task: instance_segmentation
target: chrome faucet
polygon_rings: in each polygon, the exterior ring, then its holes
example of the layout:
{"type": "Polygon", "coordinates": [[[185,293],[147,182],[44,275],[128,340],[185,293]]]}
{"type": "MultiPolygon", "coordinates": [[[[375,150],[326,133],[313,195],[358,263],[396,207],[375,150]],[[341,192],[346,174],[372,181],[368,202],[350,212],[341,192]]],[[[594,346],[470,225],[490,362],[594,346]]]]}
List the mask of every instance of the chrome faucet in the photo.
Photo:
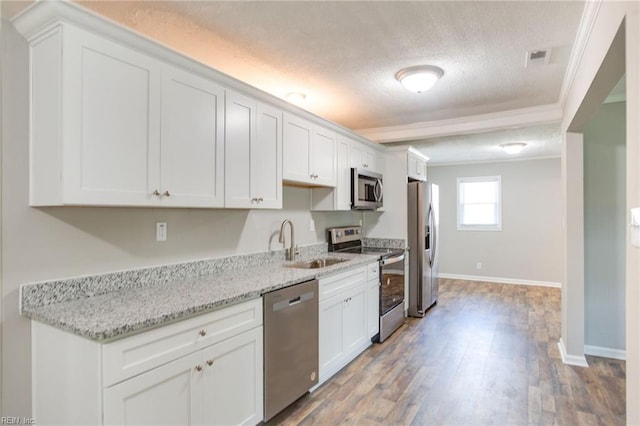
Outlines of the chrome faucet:
{"type": "Polygon", "coordinates": [[[283,248],[285,248],[285,255],[286,259],[291,261],[295,260],[296,255],[299,254],[297,246],[295,244],[295,239],[294,228],[293,224],[290,219],[285,219],[281,225],[279,237],[279,242],[283,244],[283,248]],[[285,225],[288,223],[290,226],[291,231],[290,248],[286,250],[285,244],[284,231],[285,225]]]}

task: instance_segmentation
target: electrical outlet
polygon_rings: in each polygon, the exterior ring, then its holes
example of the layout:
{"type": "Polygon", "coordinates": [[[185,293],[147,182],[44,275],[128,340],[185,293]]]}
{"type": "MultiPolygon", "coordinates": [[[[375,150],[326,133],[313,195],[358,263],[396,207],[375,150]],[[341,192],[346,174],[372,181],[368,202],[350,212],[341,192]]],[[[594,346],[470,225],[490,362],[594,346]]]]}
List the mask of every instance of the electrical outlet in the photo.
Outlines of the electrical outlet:
{"type": "Polygon", "coordinates": [[[361,218],[359,221],[359,226],[362,226],[362,222],[363,223],[361,218]]]}
{"type": "Polygon", "coordinates": [[[160,242],[162,241],[166,241],[167,239],[167,223],[165,222],[157,222],[156,225],[156,241],[160,242]]]}
{"type": "Polygon", "coordinates": [[[477,262],[476,264],[476,268],[477,270],[481,270],[482,268],[482,264],[481,262],[477,262]]]}
{"type": "Polygon", "coordinates": [[[309,230],[313,232],[315,231],[315,223],[313,219],[314,218],[310,218],[309,226],[309,230]]]}

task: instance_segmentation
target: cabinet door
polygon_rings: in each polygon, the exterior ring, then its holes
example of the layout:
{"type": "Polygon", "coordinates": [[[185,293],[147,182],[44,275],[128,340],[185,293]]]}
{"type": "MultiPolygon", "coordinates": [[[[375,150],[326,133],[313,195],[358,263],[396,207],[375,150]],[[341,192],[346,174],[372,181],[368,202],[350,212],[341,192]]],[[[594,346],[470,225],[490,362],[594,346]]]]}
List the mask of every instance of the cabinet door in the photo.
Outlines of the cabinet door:
{"type": "Polygon", "coordinates": [[[335,133],[321,127],[316,126],[313,136],[312,150],[311,155],[313,176],[312,183],[319,185],[335,187],[336,183],[336,138],[335,133]]]}
{"type": "Polygon", "coordinates": [[[380,300],[379,296],[380,286],[379,279],[368,281],[367,286],[367,337],[371,338],[379,333],[380,307],[380,300]]]}
{"type": "Polygon", "coordinates": [[[337,141],[337,153],[336,157],[337,171],[337,178],[335,192],[336,206],[335,210],[351,210],[351,170],[349,162],[349,144],[348,140],[342,139],[337,141]]]}
{"type": "Polygon", "coordinates": [[[259,423],[263,417],[263,327],[258,327],[231,338],[202,351],[202,358],[205,369],[203,391],[204,424],[211,425],[254,425],[259,423]]]}
{"type": "Polygon", "coordinates": [[[282,208],[282,111],[260,103],[257,107],[257,135],[251,150],[251,176],[252,198],[259,200],[256,207],[278,209],[282,208]]]}
{"type": "Polygon", "coordinates": [[[363,168],[373,170],[375,169],[375,162],[376,160],[374,151],[363,144],[353,141],[351,146],[352,156],[352,167],[363,168]]]}
{"type": "Polygon", "coordinates": [[[336,145],[337,156],[336,160],[337,170],[337,178],[335,188],[322,187],[312,188],[311,193],[311,211],[328,211],[351,210],[351,165],[349,160],[350,146],[349,140],[339,136],[336,145]]]}
{"type": "Polygon", "coordinates": [[[201,354],[198,352],[172,362],[108,388],[104,392],[104,422],[108,425],[181,425],[202,424],[202,385],[204,377],[204,369],[197,371],[196,366],[204,367],[201,363],[201,354]]]}
{"type": "Polygon", "coordinates": [[[367,340],[367,309],[366,286],[363,285],[349,291],[346,295],[346,301],[344,305],[343,331],[344,342],[343,347],[346,354],[354,352],[364,345],[367,340]]]}
{"type": "Polygon", "coordinates": [[[158,198],[151,194],[159,188],[161,63],[140,53],[73,27],[65,27],[62,86],[63,96],[62,132],[64,136],[63,165],[63,203],[68,204],[118,205],[153,205],[158,203],[158,198]]]}
{"type": "Polygon", "coordinates": [[[256,117],[257,103],[251,99],[227,90],[225,106],[225,207],[248,208],[257,206],[257,200],[252,197],[252,164],[253,160],[252,146],[256,145],[256,117]]]}
{"type": "Polygon", "coordinates": [[[222,207],[224,203],[224,168],[223,109],[224,90],[210,81],[189,73],[167,66],[163,66],[161,167],[161,183],[159,191],[162,195],[162,204],[184,207],[222,207]]]}
{"type": "Polygon", "coordinates": [[[385,168],[385,155],[383,152],[375,151],[374,155],[375,157],[375,167],[373,171],[383,174],[384,174],[385,168]]]}
{"type": "Polygon", "coordinates": [[[420,158],[417,157],[409,153],[407,158],[408,164],[407,163],[408,171],[408,176],[414,179],[423,181],[426,180],[426,162],[420,158]]]}
{"type": "Polygon", "coordinates": [[[283,127],[283,179],[293,181],[310,183],[312,179],[311,176],[312,172],[311,163],[312,134],[313,134],[312,124],[295,116],[285,113],[283,127]]]}
{"type": "Polygon", "coordinates": [[[344,307],[347,298],[340,294],[320,302],[319,307],[319,376],[320,382],[324,381],[342,367],[344,350],[343,324],[344,322],[344,307]]]}

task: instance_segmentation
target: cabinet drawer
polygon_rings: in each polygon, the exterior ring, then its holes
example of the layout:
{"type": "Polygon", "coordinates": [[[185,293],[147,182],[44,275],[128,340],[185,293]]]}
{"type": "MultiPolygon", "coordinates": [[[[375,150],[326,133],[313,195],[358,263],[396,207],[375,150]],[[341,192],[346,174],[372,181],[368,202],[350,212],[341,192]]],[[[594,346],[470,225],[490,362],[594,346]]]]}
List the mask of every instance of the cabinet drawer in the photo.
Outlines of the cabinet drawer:
{"type": "Polygon", "coordinates": [[[367,266],[367,281],[369,281],[374,280],[379,281],[379,263],[377,262],[371,264],[367,266]]]}
{"type": "Polygon", "coordinates": [[[125,379],[149,370],[195,351],[226,339],[262,324],[262,299],[259,298],[162,327],[107,344],[103,345],[103,368],[104,386],[108,387],[125,379]]]}
{"type": "Polygon", "coordinates": [[[367,267],[360,267],[354,269],[342,272],[323,278],[319,279],[319,299],[324,300],[334,295],[365,282],[367,278],[367,267]]]}

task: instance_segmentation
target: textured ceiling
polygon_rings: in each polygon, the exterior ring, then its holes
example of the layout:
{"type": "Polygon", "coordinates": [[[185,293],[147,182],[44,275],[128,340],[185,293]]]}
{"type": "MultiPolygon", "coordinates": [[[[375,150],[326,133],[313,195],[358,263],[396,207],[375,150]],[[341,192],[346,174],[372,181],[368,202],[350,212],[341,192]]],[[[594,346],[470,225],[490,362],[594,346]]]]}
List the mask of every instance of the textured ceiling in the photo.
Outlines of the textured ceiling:
{"type": "Polygon", "coordinates": [[[446,164],[485,161],[496,161],[548,157],[560,157],[561,151],[561,136],[559,124],[544,125],[523,127],[518,129],[507,129],[490,132],[466,135],[439,137],[422,140],[385,144],[390,146],[397,145],[411,145],[430,158],[429,164],[446,164]],[[510,143],[523,142],[527,145],[520,154],[514,155],[507,154],[498,145],[510,143]]]}
{"type": "MultiPolygon", "coordinates": [[[[583,1],[423,1],[419,2],[401,1],[283,1],[139,1],[82,1],[82,5],[230,75],[279,97],[293,91],[303,91],[308,96],[303,108],[352,129],[374,128],[448,119],[556,103],[584,5],[583,1]],[[421,94],[409,93],[393,78],[399,69],[420,64],[432,64],[442,68],[445,74],[431,91],[421,94]],[[524,69],[525,51],[552,48],[549,64],[524,69]]],[[[4,0],[2,4],[5,17],[24,7],[25,1],[17,4],[4,0]]]]}

